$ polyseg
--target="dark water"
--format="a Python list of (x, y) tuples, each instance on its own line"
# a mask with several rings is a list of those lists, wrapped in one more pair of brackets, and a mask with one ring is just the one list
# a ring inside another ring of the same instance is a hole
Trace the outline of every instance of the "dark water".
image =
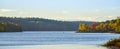
[(67, 44), (71, 44), (86, 45), (101, 45), (109, 40), (113, 38), (120, 37), (120, 34), (116, 34), (104, 33), (75, 33), (75, 31), (27, 31), (25, 32), (7, 33), (8, 32), (0, 33), (0, 46), (7, 46), (22, 45), (54, 45)]

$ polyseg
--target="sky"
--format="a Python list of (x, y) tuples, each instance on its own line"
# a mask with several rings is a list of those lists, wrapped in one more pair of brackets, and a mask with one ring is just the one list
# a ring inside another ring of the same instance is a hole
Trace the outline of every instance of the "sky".
[(0, 16), (15, 17), (35, 17), (49, 19), (59, 20), (66, 21), (102, 21), (109, 20), (117, 18), (117, 16), (120, 16), (120, 0), (0, 0)]

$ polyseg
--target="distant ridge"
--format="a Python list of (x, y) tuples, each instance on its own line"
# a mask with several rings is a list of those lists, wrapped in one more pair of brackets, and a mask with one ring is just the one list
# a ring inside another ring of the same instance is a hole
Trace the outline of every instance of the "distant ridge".
[(19, 18), (13, 17), (15, 18), (9, 17), (0, 17), (0, 22), (5, 22), (14, 23), (22, 25), (23, 32), (24, 31), (76, 31), (78, 28), (79, 23), (81, 23), (90, 24), (94, 22), (86, 21), (60, 21), (47, 19), (39, 18)]

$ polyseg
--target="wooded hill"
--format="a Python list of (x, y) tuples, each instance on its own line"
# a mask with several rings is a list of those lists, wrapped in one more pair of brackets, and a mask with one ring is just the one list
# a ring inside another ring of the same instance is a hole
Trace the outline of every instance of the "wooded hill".
[(25, 31), (77, 31), (79, 24), (80, 23), (91, 24), (94, 22), (80, 21), (60, 21), (47, 19), (39, 18), (23, 18), (9, 17), (0, 17), (0, 21), (2, 22), (6, 22), (11, 23), (20, 24), (22, 26), (22, 30)]
[(4, 22), (0, 22), (0, 32), (21, 32), (22, 30), (21, 25), (17, 24), (9, 23)]

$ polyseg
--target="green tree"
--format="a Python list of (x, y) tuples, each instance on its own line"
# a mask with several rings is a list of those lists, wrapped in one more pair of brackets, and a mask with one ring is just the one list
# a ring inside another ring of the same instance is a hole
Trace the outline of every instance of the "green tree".
[(0, 24), (0, 31), (5, 31), (5, 28), (3, 24)]

